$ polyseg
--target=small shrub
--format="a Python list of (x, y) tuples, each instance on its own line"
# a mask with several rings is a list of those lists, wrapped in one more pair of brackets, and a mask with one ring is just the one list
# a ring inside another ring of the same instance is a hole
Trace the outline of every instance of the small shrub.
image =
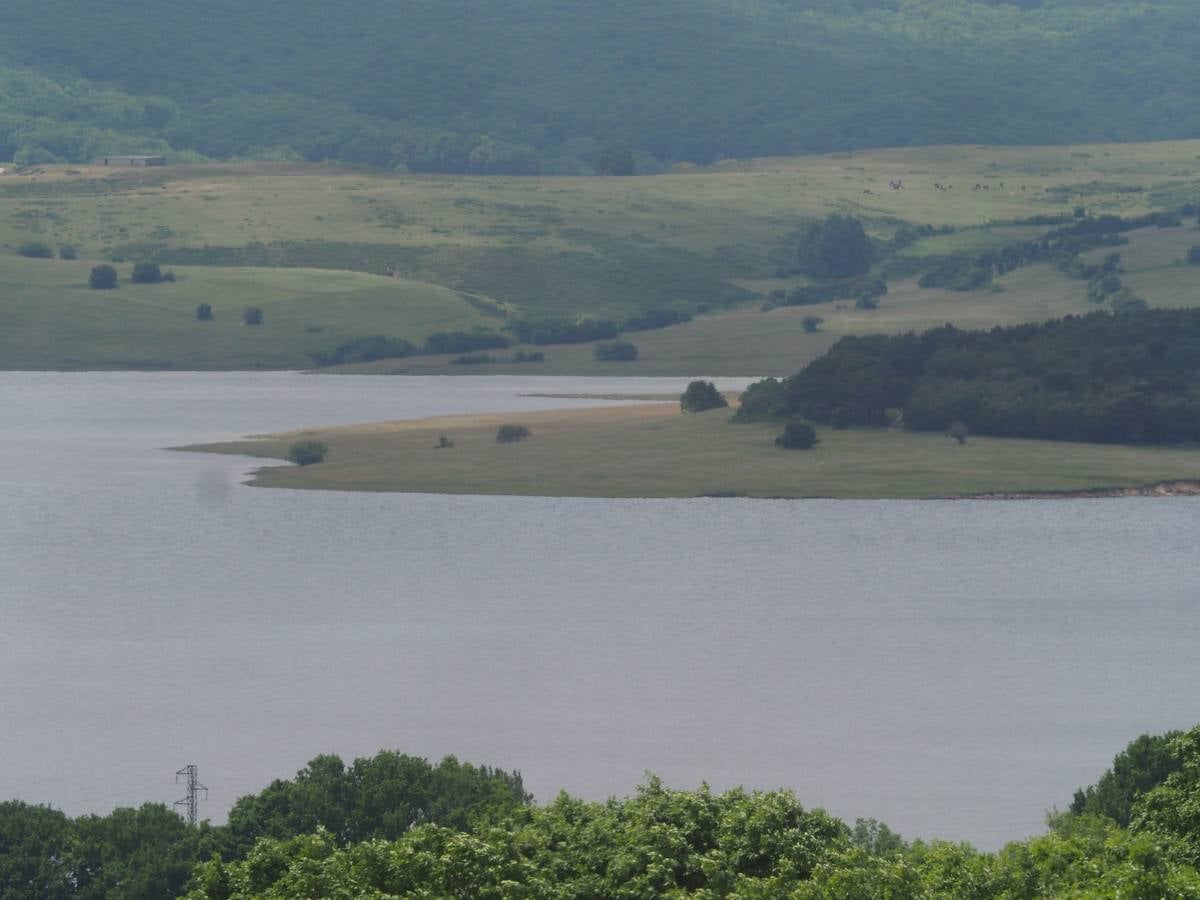
[(73, 260), (77, 259), (77, 250), (73, 245), (65, 244), (59, 247), (59, 258), (65, 260)]
[(878, 309), (879, 305), (877, 297), (869, 294), (863, 294), (856, 299), (855, 304), (855, 308), (859, 310), (873, 310)]
[(449, 440), (447, 436), (443, 435), (438, 438), (436, 445), (435, 443), (434, 449), (443, 449), (452, 448), (455, 446), (453, 441)]
[(243, 314), (243, 323), (248, 326), (259, 326), (263, 321), (263, 312), (260, 307), (251, 306), (246, 308)]
[(635, 361), (638, 357), (638, 351), (635, 345), (627, 341), (613, 341), (597, 344), (594, 348), (594, 357), (600, 361)]
[(141, 284), (155, 284), (163, 281), (163, 277), (160, 267), (157, 263), (147, 262), (139, 262), (134, 264), (131, 276), (131, 282)]
[(1200, 265), (1200, 245), (1192, 245), (1187, 252), (1186, 261), (1189, 265)]
[(118, 276), (114, 267), (106, 264), (101, 264), (92, 268), (89, 277), (89, 286), (93, 289), (103, 290), (117, 288)]
[(176, 276), (173, 270), (168, 270), (162, 273), (161, 281), (166, 282), (174, 283), (176, 280)]
[(818, 439), (814, 430), (811, 426), (803, 422), (792, 422), (787, 425), (783, 433), (775, 439), (776, 446), (786, 449), (807, 450), (816, 445)]
[(211, 305), (207, 303), (202, 303), (197, 306), (195, 314), (197, 320), (202, 321), (211, 321), (214, 317), (213, 311)]
[(960, 420), (956, 419), (950, 423), (947, 429), (947, 435), (957, 441), (960, 446), (966, 443), (969, 432), (968, 426)]
[(802, 328), (805, 333), (815, 333), (819, 330), (820, 326), (824, 321), (822, 317), (812, 315), (804, 317), (802, 321)]
[(713, 409), (728, 407), (728, 402), (711, 382), (698, 380), (690, 382), (680, 399), (681, 411), (695, 413)]
[(531, 435), (530, 431), (527, 427), (520, 425), (507, 424), (499, 426), (497, 433), (496, 441), (502, 443), (510, 443), (522, 441)]
[(55, 254), (53, 248), (47, 243), (43, 241), (32, 240), (21, 243), (17, 251), (19, 255), (30, 258), (49, 259), (54, 258)]
[(325, 458), (328, 451), (328, 446), (322, 442), (311, 440), (302, 440), (294, 443), (288, 451), (287, 459), (296, 465), (305, 466), (322, 462)]
[(540, 363), (545, 362), (545, 354), (539, 351), (528, 352), (519, 349), (510, 360), (514, 363)]
[(490, 364), (496, 362), (496, 357), (488, 354), (479, 353), (475, 354), (465, 354), (451, 359), (449, 363), (459, 365), (473, 365)]

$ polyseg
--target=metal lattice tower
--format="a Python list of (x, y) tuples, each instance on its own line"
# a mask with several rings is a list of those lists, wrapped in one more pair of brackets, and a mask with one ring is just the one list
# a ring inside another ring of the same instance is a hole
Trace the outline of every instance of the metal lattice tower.
[(185, 816), (189, 826), (196, 826), (198, 822), (198, 801), (200, 792), (204, 793), (203, 799), (207, 799), (208, 788), (198, 782), (198, 765), (190, 764), (176, 772), (176, 783), (179, 783), (181, 776), (186, 776), (187, 796), (175, 802), (174, 807), (185, 807), (186, 812)]

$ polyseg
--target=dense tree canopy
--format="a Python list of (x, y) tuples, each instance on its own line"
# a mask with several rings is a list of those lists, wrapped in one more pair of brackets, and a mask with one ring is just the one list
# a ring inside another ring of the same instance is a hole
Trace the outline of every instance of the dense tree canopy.
[[(168, 898), (184, 893), (193, 900), (312, 897), (585, 897), (808, 898), (826, 900), (960, 898), (1023, 900), (1055, 896), (1110, 898), (1200, 897), (1200, 813), (1200, 725), (1187, 733), (1137, 738), (1070, 812), (1050, 815), (1050, 832), (985, 854), (964, 843), (906, 841), (879, 822), (859, 819), (852, 828), (820, 810), (805, 809), (789, 791), (673, 791), (653, 777), (631, 797), (594, 804), (562, 794), (548, 805), (533, 806), (516, 776), (447, 759), (438, 764), (388, 751), (346, 766), (336, 755), (317, 756), (293, 780), (281, 780), (235, 804), (228, 826), (190, 828), (168, 808), (154, 804), (74, 819), (48, 808), (17, 802), (0, 803), (0, 896), (14, 900), (78, 897)], [(1091, 805), (1104, 797), (1131, 811), (1127, 829)]]
[(1200, 310), (1150, 310), (1131, 315), (1093, 314), (1048, 322), (982, 331), (964, 331), (949, 325), (916, 335), (845, 337), (826, 354), (785, 382), (786, 400), (774, 409), (780, 415), (797, 415), (832, 424), (884, 425), (901, 412), (908, 428), (942, 431), (957, 419), (977, 434), (1112, 443), (1162, 443), (1200, 440)]
[(507, 173), (653, 170), (656, 162), (888, 146), (955, 143), (1027, 144), (1188, 137), (1200, 132), (1199, 86), (1190, 75), (1200, 39), (1189, 0), (1027, 0), (1017, 3), (970, 0), (693, 0), (574, 2), (543, 0), (483, 4), (462, 0), (360, 0), (334, 5), (313, 0), (165, 4), (155, 0), (8, 0), (0, 6), (0, 159), (16, 154), (23, 162), (79, 161), (104, 152), (160, 152), (170, 147), (211, 156), (328, 159), (422, 170)]

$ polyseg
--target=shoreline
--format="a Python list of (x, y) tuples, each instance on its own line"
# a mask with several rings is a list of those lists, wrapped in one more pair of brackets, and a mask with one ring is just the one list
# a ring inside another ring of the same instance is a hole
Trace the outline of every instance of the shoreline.
[[(811, 451), (784, 451), (775, 446), (778, 423), (730, 424), (728, 410), (682, 415), (677, 403), (626, 399), (628, 404), (590, 408), (446, 416), (311, 429), (171, 449), (229, 453), (283, 461), (295, 440), (315, 440), (329, 445), (328, 458), (315, 466), (269, 465), (256, 469), (248, 483), (254, 486), (361, 492), (626, 499), (713, 498), (881, 500), (1017, 500), (1200, 496), (1200, 451), (978, 437), (963, 447), (935, 433), (818, 429), (819, 444)], [(528, 427), (530, 437), (517, 443), (497, 443), (497, 429), (504, 424)]]
[(1109, 499), (1187, 497), (1200, 496), (1200, 480), (1175, 479), (1137, 486), (1067, 490), (995, 492), (972, 495), (956, 495), (929, 499), (964, 500), (1008, 500)]

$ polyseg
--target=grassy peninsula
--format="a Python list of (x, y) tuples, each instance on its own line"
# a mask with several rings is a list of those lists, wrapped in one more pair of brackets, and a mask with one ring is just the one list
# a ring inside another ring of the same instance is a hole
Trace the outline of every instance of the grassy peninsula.
[[(316, 440), (329, 445), (327, 460), (315, 466), (267, 466), (257, 471), (251, 484), (269, 487), (373, 491), (600, 497), (687, 497), (708, 496), (871, 498), (919, 498), (1036, 492), (1080, 491), (1150, 485), (1174, 480), (1200, 480), (1200, 452), (1187, 450), (973, 437), (963, 446), (942, 435), (868, 429), (818, 429), (820, 443), (812, 451), (785, 451), (773, 446), (779, 424), (730, 424), (730, 409), (682, 415), (678, 403), (649, 403), (627, 406), (515, 414), (448, 417), (344, 427), (269, 436), (261, 439), (181, 448), (282, 459), (296, 440)], [(497, 443), (497, 427), (508, 422), (527, 426), (532, 436), (517, 444)], [(434, 449), (444, 435), (454, 447)]]

